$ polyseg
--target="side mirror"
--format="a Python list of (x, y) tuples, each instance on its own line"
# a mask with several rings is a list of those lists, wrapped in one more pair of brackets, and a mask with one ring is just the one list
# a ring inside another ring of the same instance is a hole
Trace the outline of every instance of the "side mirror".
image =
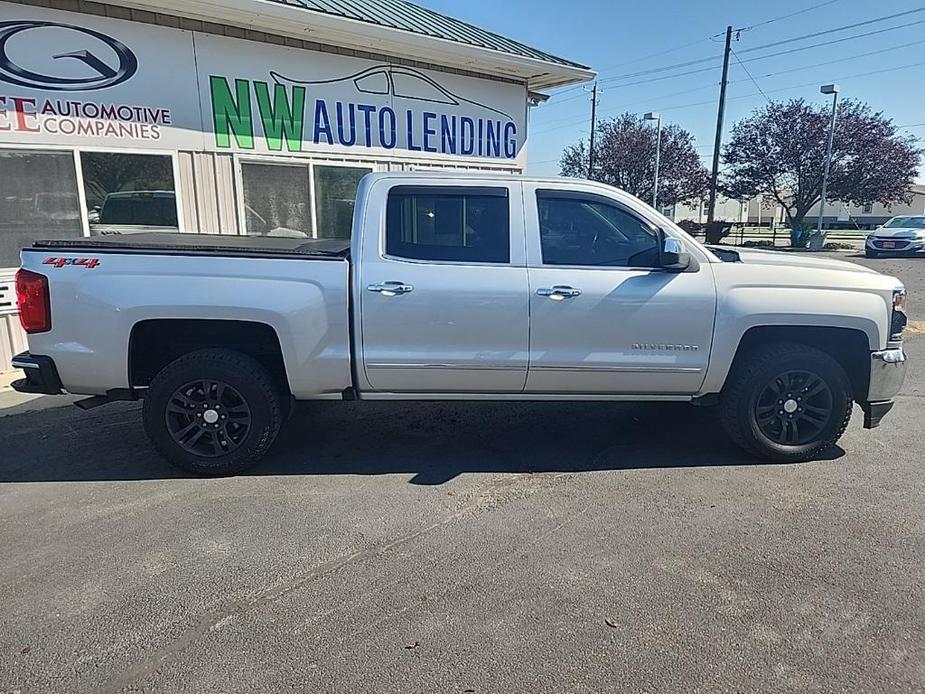
[(660, 229), (660, 266), (664, 269), (671, 272), (682, 272), (688, 269), (691, 264), (691, 255), (685, 252), (682, 242), (676, 238), (665, 235)]

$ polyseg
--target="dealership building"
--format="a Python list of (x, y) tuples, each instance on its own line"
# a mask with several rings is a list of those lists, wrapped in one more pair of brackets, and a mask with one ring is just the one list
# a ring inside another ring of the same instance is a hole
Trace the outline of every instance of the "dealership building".
[(586, 67), (402, 0), (130, 0), (114, 3), (67, 0), (0, 1), (0, 372), (25, 345), (15, 312), (14, 278), (20, 248), (39, 238), (69, 238), (157, 229), (194, 233), (261, 234), (314, 237), (348, 237), (357, 181), (368, 172), (432, 169), (522, 172), (527, 162), (529, 108), (545, 100), (544, 90), (588, 81), (594, 74)]

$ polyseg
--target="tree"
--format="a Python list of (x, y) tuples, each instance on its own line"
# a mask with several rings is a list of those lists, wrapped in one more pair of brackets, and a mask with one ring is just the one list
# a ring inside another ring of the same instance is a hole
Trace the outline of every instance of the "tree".
[[(594, 172), (588, 172), (588, 147), (584, 140), (568, 146), (564, 151), (560, 163), (560, 171), (563, 176), (588, 178), (617, 187), (647, 202), (651, 202), (654, 178), (657, 130), (636, 114), (625, 113), (612, 119), (599, 121), (596, 137)], [(700, 198), (705, 194), (708, 183), (708, 173), (694, 147), (694, 137), (678, 125), (665, 125), (662, 129), (660, 155), (658, 205), (672, 205)]]
[[(736, 124), (722, 156), (726, 169), (723, 192), (731, 197), (750, 198), (760, 194), (769, 195), (783, 207), (790, 227), (793, 245), (805, 245), (807, 233), (805, 219), (812, 207), (820, 202), (827, 139), (830, 126), (831, 112), (827, 104), (813, 105), (798, 99), (785, 102), (772, 102)], [(922, 150), (916, 147), (914, 137), (900, 135), (891, 121), (865, 104), (847, 99), (840, 104), (836, 124), (827, 199), (862, 205), (878, 202), (888, 204), (906, 200), (916, 175)]]

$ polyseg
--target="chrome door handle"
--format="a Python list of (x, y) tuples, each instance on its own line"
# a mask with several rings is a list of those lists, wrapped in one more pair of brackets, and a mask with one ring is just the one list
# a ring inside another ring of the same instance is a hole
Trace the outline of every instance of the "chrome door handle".
[(579, 289), (563, 285), (557, 285), (550, 288), (542, 288), (537, 290), (537, 295), (560, 301), (566, 298), (573, 298), (581, 295), (582, 291)]
[(379, 293), (385, 296), (393, 296), (407, 294), (413, 291), (414, 287), (402, 282), (389, 281), (379, 284), (372, 284), (367, 286), (367, 291)]

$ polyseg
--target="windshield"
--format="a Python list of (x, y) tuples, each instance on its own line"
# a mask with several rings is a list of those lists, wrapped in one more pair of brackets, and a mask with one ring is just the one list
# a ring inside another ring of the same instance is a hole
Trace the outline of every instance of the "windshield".
[(925, 228), (925, 216), (917, 216), (915, 217), (904, 217), (894, 218), (884, 225), (887, 228)]

